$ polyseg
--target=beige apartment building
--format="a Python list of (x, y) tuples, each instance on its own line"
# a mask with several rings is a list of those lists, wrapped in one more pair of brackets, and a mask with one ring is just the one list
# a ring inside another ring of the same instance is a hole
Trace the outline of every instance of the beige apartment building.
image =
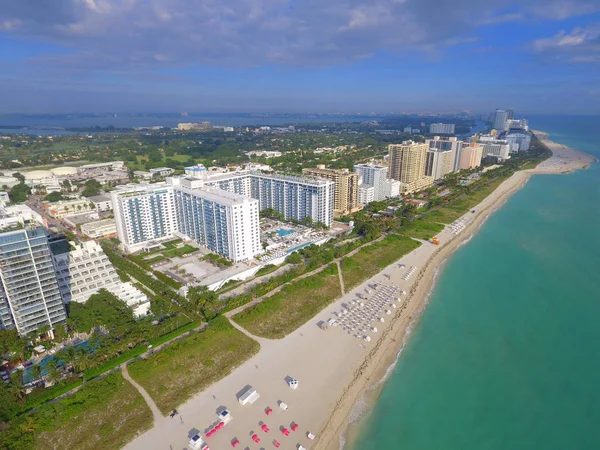
[(426, 175), (427, 152), (430, 146), (425, 143), (416, 143), (412, 141), (406, 141), (401, 144), (391, 144), (388, 146), (389, 156), (389, 177), (400, 182), (400, 194), (406, 194), (425, 189), (433, 185), (434, 177)]
[(483, 147), (475, 143), (472, 143), (468, 146), (464, 146), (460, 155), (459, 170), (475, 168), (481, 165), (482, 156), (483, 152)]
[(303, 174), (315, 177), (334, 181), (334, 216), (340, 216), (349, 214), (361, 209), (358, 201), (359, 173), (350, 172), (348, 169), (329, 169), (322, 165), (318, 165), (317, 168), (307, 168), (303, 169)]

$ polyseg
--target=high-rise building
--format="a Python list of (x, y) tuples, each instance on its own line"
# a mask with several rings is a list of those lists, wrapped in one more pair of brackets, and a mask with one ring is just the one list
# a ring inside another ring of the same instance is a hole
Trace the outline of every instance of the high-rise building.
[(516, 152), (528, 151), (531, 144), (531, 133), (527, 132), (510, 132), (504, 135), (503, 139), (507, 141), (511, 147)]
[(495, 129), (499, 131), (503, 131), (505, 129), (506, 123), (508, 119), (508, 115), (507, 111), (503, 110), (497, 109), (494, 114), (494, 116), (492, 126)]
[(194, 190), (192, 180), (181, 179), (179, 185), (175, 186), (173, 192), (178, 218), (178, 230), (181, 234), (192, 238), (201, 245), (235, 262), (250, 260), (262, 252), (259, 223), (259, 200), (249, 198), (242, 195), (226, 191), (213, 187), (207, 187)]
[(340, 215), (344, 215), (352, 213), (358, 210), (359, 206), (358, 199), (359, 173), (351, 172), (347, 169), (328, 169), (323, 165), (319, 165), (316, 169), (306, 168), (301, 171), (306, 175), (326, 179), (334, 181), (334, 214)]
[(457, 170), (471, 169), (472, 168), (479, 167), (481, 164), (483, 149), (481, 145), (474, 143), (469, 144), (462, 147), (461, 153)]
[(454, 134), (455, 132), (455, 124), (434, 123), (430, 124), (429, 129), (430, 134)]
[[(385, 166), (373, 164), (356, 164), (353, 169), (360, 177), (360, 187), (364, 187), (369, 186), (373, 187), (373, 198), (369, 201), (380, 201), (392, 196), (392, 188), (391, 181), (388, 177), (389, 168)], [(370, 193), (362, 195), (363, 199), (370, 198)], [(368, 203), (362, 203), (363, 205)]]
[(376, 189), (371, 185), (364, 184), (360, 185), (358, 194), (359, 198), (359, 205), (366, 205), (371, 202), (375, 201), (374, 193)]
[(447, 174), (453, 171), (453, 152), (450, 150), (444, 150), (430, 149), (427, 151), (426, 162), (425, 175), (433, 177), (434, 180), (440, 180)]
[(483, 158), (490, 156), (494, 157), (501, 161), (509, 159), (510, 150), (510, 146), (508, 142), (504, 140), (499, 140), (495, 139), (493, 140), (482, 140), (480, 143), (483, 149), (482, 156)]
[(117, 188), (112, 194), (117, 232), (125, 251), (132, 252), (142, 249), (151, 243), (173, 237), (175, 233), (193, 238), (200, 244), (235, 261), (247, 260), (260, 253), (257, 211), (271, 208), (283, 214), (286, 220), (304, 221), (308, 216), (314, 223), (321, 223), (328, 227), (333, 224), (334, 194), (334, 182), (318, 178), (289, 176), (243, 171), (213, 173), (208, 171), (189, 171), (195, 176), (169, 178), (165, 184), (131, 185)]
[[(76, 245), (74, 250), (63, 252), (55, 252), (53, 256), (55, 264), (58, 284), (64, 303), (74, 302), (83, 303), (100, 290), (105, 289), (127, 304), (133, 311), (135, 316), (140, 317), (147, 315), (150, 308), (150, 302), (146, 295), (128, 282), (122, 282), (117, 274), (115, 269), (98, 243), (94, 241), (87, 241)], [(64, 244), (68, 248), (69, 244), (65, 239)]]
[(513, 120), (514, 118), (514, 109), (508, 109), (506, 110), (507, 116), (507, 120)]
[(404, 194), (421, 190), (430, 187), (433, 183), (433, 177), (425, 175), (425, 171), (427, 156), (429, 145), (425, 143), (418, 143), (411, 141), (406, 141), (401, 144), (390, 144), (388, 148), (390, 156), (390, 178), (400, 181), (400, 193)]
[(286, 221), (291, 219), (302, 221), (308, 217), (315, 223), (321, 223), (330, 228), (333, 222), (334, 200), (334, 181), (312, 178), (274, 174), (252, 173), (250, 178), (251, 182), (251, 197), (259, 200), (259, 206), (261, 210), (271, 208), (283, 214)]
[(172, 238), (177, 228), (177, 217), (174, 206), (172, 187), (163, 182), (154, 184), (146, 184), (121, 186), (111, 193), (118, 237), (125, 251), (134, 252), (143, 248), (150, 242)]
[(58, 286), (55, 267), (44, 227), (31, 227), (27, 227), (1, 232), (0, 238), (0, 327), (4, 329), (16, 329), (21, 336), (34, 332), (42, 326), (49, 326), (51, 330), (55, 325), (66, 321), (66, 313)]
[(464, 142), (459, 140), (455, 137), (443, 138), (438, 137), (440, 136), (436, 136), (432, 139), (426, 140), (430, 151), (434, 150), (441, 151), (446, 151), (450, 150), (452, 152), (451, 163), (451, 171), (457, 171), (460, 161), (461, 153), (464, 143)]

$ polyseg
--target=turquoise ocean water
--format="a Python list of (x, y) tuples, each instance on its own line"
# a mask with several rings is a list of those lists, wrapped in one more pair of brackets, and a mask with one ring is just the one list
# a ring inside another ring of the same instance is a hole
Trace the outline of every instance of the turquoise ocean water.
[[(499, 210), (490, 217), (478, 233), (452, 256), (439, 276), (428, 307), (381, 392), (373, 409), (362, 420), (358, 439), (351, 445), (352, 449), (445, 450), (575, 450), (600, 449), (600, 164), (594, 164), (590, 169), (567, 175), (536, 175)], [(552, 139), (600, 158), (600, 144), (595, 132), (600, 117), (530, 117), (531, 127), (549, 132)]]

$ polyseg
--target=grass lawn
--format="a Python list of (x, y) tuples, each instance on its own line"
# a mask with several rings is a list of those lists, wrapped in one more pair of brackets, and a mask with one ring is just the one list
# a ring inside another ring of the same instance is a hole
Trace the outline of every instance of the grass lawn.
[(145, 388), (162, 412), (166, 414), (212, 383), (228, 375), (233, 369), (258, 352), (260, 345), (237, 330), (223, 317), (218, 317), (203, 331), (180, 340), (145, 360), (136, 361), (128, 366), (129, 374)]
[(394, 235), (388, 235), (385, 239), (372, 245), (362, 248), (358, 253), (351, 257), (342, 259), (341, 265), (345, 288), (346, 292), (363, 282), (406, 254), (420, 246), (420, 242), (414, 240), (404, 236)]
[(425, 216), (429, 221), (439, 222), (448, 224), (454, 222), (478, 204), (495, 190), (508, 177), (499, 177), (482, 188), (449, 203), (437, 210), (430, 213)]
[(341, 296), (341, 291), (338, 274), (337, 265), (332, 264), (322, 272), (292, 283), (284, 288), (279, 292), (258, 304), (248, 308), (232, 317), (236, 322), (255, 335), (273, 339), (282, 338), (305, 323), (335, 299)]
[(104, 379), (88, 383), (76, 394), (54, 403), (48, 403), (41, 406), (29, 417), (20, 417), (17, 421), (27, 423), (25, 428), (22, 423), (13, 424), (23, 430), (33, 431), (19, 436), (16, 448), (35, 448), (39, 450), (63, 448), (76, 449), (114, 449), (122, 447), (139, 433), (151, 428), (153, 421), (152, 413), (137, 390), (118, 373), (114, 373)]
[(190, 245), (184, 245), (183, 247), (177, 248), (172, 248), (163, 252), (163, 255), (169, 258), (179, 257), (193, 252), (198, 250), (197, 248)]
[(444, 229), (444, 225), (424, 219), (418, 219), (410, 223), (401, 227), (400, 233), (403, 235), (414, 238), (426, 240), (430, 239)]

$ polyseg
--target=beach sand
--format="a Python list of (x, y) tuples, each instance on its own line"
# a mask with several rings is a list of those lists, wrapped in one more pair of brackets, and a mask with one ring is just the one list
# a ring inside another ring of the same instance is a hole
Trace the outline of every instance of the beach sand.
[[(498, 208), (535, 173), (562, 173), (590, 166), (594, 158), (545, 139), (546, 143), (554, 155), (535, 169), (518, 172), (499, 186), (493, 193), (462, 218), (464, 229), (457, 235), (448, 227), (438, 235), (440, 246), (427, 242), (333, 303), (300, 328), (281, 340), (257, 339), (261, 346), (260, 352), (231, 373), (179, 407), (180, 416), (163, 418), (155, 422), (154, 427), (128, 444), (127, 449), (154, 449), (177, 450), (188, 448), (189, 437), (198, 431), (204, 436), (207, 428), (216, 421), (217, 409), (227, 407), (234, 419), (207, 441), (212, 450), (230, 448), (234, 437), (240, 440), (239, 449), (269, 449), (275, 439), (281, 444), (280, 449), (297, 449), (299, 443), (308, 449), (337, 450), (340, 446), (340, 436), (348, 425), (353, 408), (371, 386), (379, 383), (395, 360), (404, 342), (407, 331), (418, 319), (424, 308), (437, 270), (456, 248), (476, 231), (491, 213)], [(408, 292), (393, 316), (384, 315), (385, 323), (377, 323), (378, 333), (370, 333), (372, 341), (366, 342), (347, 333), (339, 326), (322, 331), (317, 324), (330, 318), (346, 304), (373, 283), (395, 286)], [(254, 387), (261, 396), (254, 404), (241, 406), (235, 396), (247, 385)], [(292, 422), (300, 424), (298, 430), (285, 437), (280, 432), (281, 426), (289, 429)], [(299, 387), (294, 391), (287, 386), (286, 377), (299, 379)], [(412, 265), (417, 268), (407, 282), (402, 278)], [(306, 434), (309, 430), (318, 436), (314, 441), (307, 440)], [(285, 412), (278, 407), (278, 400), (290, 405)], [(260, 428), (262, 421), (269, 426), (271, 432), (265, 433)], [(251, 440), (252, 433), (257, 433), (261, 440), (258, 444)], [(268, 417), (264, 412), (268, 406), (274, 409)]]

